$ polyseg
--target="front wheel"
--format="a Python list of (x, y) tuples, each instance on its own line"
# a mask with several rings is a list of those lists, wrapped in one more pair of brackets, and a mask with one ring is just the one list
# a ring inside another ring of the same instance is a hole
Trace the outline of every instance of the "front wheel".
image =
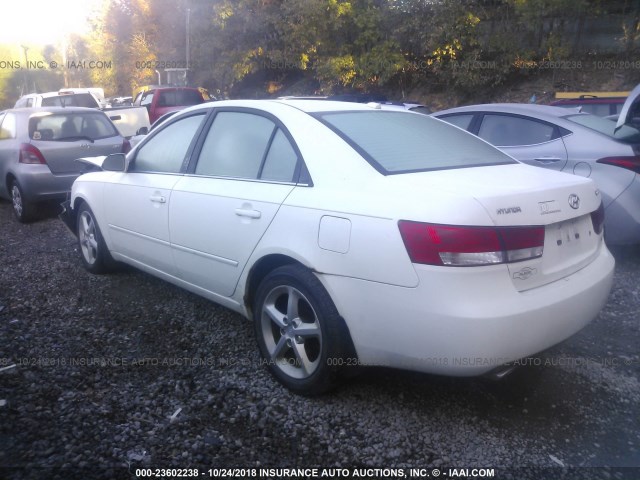
[(78, 243), (81, 254), (82, 261), (84, 266), (89, 272), (97, 274), (105, 273), (112, 270), (114, 262), (107, 248), (93, 213), (87, 204), (83, 203), (78, 210), (77, 223), (77, 230)]
[(267, 275), (261, 283), (258, 289), (254, 306), (254, 319), (257, 339), (261, 354), (269, 369), (279, 382), (294, 392), (306, 395), (317, 395), (332, 389), (337, 384), (340, 361), (345, 351), (345, 339), (348, 335), (341, 326), (341, 320), (336, 308), (327, 291), (313, 273), (301, 265), (288, 265), (276, 269)]

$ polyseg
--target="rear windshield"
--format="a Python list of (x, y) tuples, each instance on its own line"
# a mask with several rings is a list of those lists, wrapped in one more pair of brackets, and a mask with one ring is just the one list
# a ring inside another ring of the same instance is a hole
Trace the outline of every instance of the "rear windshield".
[(385, 175), (423, 171), (494, 165), (518, 163), (494, 147), (472, 135), (447, 123), (425, 115), (417, 115), (405, 112), (381, 111), (358, 111), (356, 112), (331, 112), (315, 114), (317, 118), (343, 138), (367, 160), (372, 166)]
[(42, 106), (64, 106), (69, 107), (74, 106), (92, 108), (99, 108), (99, 105), (93, 96), (88, 93), (80, 93), (76, 94), (71, 94), (42, 98)]
[(71, 112), (67, 113), (58, 113), (32, 116), (29, 121), (29, 135), (31, 139), (42, 141), (55, 141), (96, 140), (115, 136), (119, 135), (112, 123), (105, 115), (99, 112)]
[(180, 106), (188, 106), (203, 103), (203, 98), (200, 92), (196, 90), (170, 90), (166, 91), (160, 91), (158, 94), (159, 96), (157, 104), (160, 107), (169, 106), (167, 107)]
[(627, 143), (636, 143), (640, 142), (640, 131), (635, 127), (628, 125), (624, 125), (615, 132), (616, 125), (616, 121), (588, 114), (575, 114), (563, 117), (568, 120), (608, 136), (611, 138)]

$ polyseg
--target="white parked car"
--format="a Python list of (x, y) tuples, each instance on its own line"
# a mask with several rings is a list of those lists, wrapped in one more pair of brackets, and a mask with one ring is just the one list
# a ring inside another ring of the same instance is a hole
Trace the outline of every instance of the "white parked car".
[(77, 235), (84, 265), (90, 272), (103, 273), (116, 261), (127, 263), (228, 307), (253, 320), (260, 350), (275, 378), (295, 392), (310, 394), (322, 393), (334, 385), (347, 365), (377, 365), (450, 375), (480, 375), (547, 348), (571, 336), (597, 316), (611, 289), (614, 261), (603, 241), (603, 210), (600, 196), (592, 180), (523, 165), (480, 139), (442, 121), (417, 113), (383, 110), (362, 104), (292, 100), (235, 101), (206, 103), (178, 113), (148, 135), (126, 158), (122, 154), (94, 160), (104, 169), (77, 178), (63, 218)]

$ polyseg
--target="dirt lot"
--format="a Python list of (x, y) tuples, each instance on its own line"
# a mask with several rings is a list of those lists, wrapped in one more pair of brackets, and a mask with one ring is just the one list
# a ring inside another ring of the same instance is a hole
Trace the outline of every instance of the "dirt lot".
[(309, 467), (378, 468), (409, 467), (440, 471), (445, 479), (456, 474), (449, 469), (494, 468), (498, 478), (640, 478), (640, 327), (640, 248), (618, 249), (615, 284), (608, 303), (598, 319), (574, 337), (539, 356), (499, 383), (485, 379), (453, 379), (373, 368), (329, 396), (312, 399), (292, 395), (274, 382), (259, 361), (251, 325), (238, 315), (137, 271), (127, 270), (107, 276), (94, 276), (82, 270), (74, 238), (54, 215), (26, 226), (14, 222), (8, 202), (0, 203), (0, 479), (47, 478), (134, 478), (138, 468), (198, 468), (200, 477), (208, 476), (208, 468), (280, 468)]

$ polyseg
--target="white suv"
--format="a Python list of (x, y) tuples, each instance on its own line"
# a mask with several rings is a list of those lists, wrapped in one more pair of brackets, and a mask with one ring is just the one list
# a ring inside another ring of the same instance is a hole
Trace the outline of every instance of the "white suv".
[(100, 88), (87, 88), (85, 89), (62, 89), (58, 91), (42, 93), (34, 93), (22, 96), (16, 103), (14, 108), (29, 107), (69, 106), (74, 106), (92, 108), (104, 108), (106, 104), (104, 100), (104, 91)]

